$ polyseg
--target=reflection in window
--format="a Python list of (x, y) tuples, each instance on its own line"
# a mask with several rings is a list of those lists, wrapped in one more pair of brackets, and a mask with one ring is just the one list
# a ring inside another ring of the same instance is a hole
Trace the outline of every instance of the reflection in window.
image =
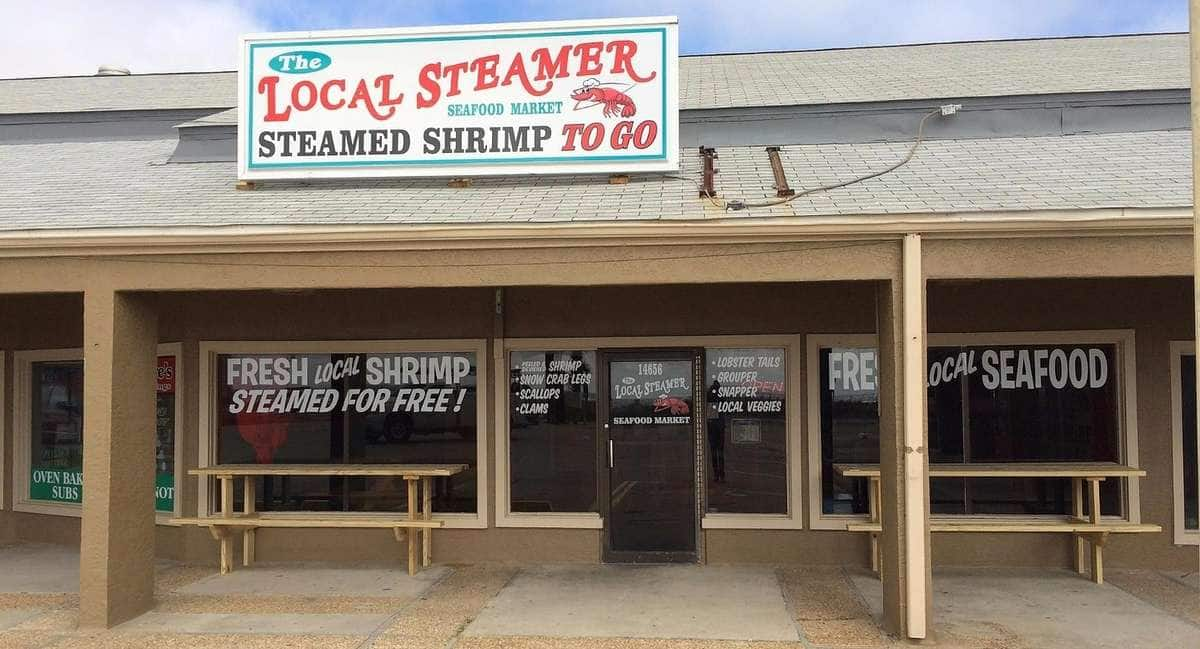
[[(929, 348), (927, 386), (930, 463), (980, 463), (1084, 461), (1120, 461), (1120, 443), (1116, 345), (1014, 345)], [(878, 463), (878, 420), (873, 349), (821, 349), (822, 511), (827, 514), (866, 514), (865, 479), (850, 480), (834, 474), (832, 463)], [(930, 479), (931, 511), (946, 514), (1068, 514), (1071, 504), (1070, 479), (1002, 478), (951, 479)], [(1102, 514), (1120, 515), (1120, 480), (1101, 483)]]
[(597, 450), (596, 433), (597, 398), (594, 351), (513, 351), (509, 359), (510, 420), (509, 425), (509, 452), (511, 512), (598, 512), (596, 481)]
[[(477, 372), (475, 354), (468, 352), (377, 354), (266, 354), (217, 356), (217, 463), (414, 464), (468, 464), (468, 470), (448, 478), (434, 478), (434, 509), (440, 512), (476, 512)], [(265, 477), (259, 478), (257, 507), (261, 510), (400, 511), (407, 508), (406, 485), (401, 477)]]
[(710, 349), (705, 350), (705, 366), (707, 377), (706, 409), (707, 507), (708, 512), (787, 514), (787, 478), (786, 362), (784, 349)]
[(1198, 460), (1196, 426), (1197, 421), (1196, 402), (1196, 355), (1186, 354), (1180, 358), (1181, 388), (1182, 442), (1183, 457), (1181, 458), (1182, 466), (1184, 510), (1184, 530), (1200, 530), (1200, 502), (1198, 502)]

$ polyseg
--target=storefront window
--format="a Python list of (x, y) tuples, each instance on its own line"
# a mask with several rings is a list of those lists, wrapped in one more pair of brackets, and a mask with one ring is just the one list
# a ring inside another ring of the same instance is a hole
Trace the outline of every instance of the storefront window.
[(821, 348), (820, 353), (820, 414), (822, 494), (822, 512), (826, 514), (859, 514), (868, 512), (867, 481), (842, 477), (833, 470), (833, 463), (877, 463), (879, 459), (879, 422), (876, 362), (876, 351), (871, 348)]
[(83, 429), (83, 361), (51, 362), (32, 363), (32, 401), (31, 406), (32, 430), (29, 496), (31, 500), (61, 503), (81, 503), (82, 497)]
[(706, 404), (707, 511), (711, 513), (787, 514), (787, 463), (786, 362), (784, 350), (776, 348), (710, 349), (705, 350), (705, 367), (708, 381)]
[[(29, 499), (33, 501), (77, 504), (82, 502), (83, 426), (83, 362), (78, 360), (64, 361), (38, 361), (31, 364), (32, 389)], [(174, 356), (159, 356), (158, 361), (156, 387), (156, 473), (155, 510), (166, 514), (174, 511), (174, 457), (176, 416), (175, 391), (176, 381)]]
[[(985, 463), (1079, 461), (1119, 461), (1121, 453), (1116, 345), (1002, 345), (929, 348), (927, 383), (930, 463)], [(843, 479), (832, 471), (833, 463), (878, 463), (878, 415), (874, 349), (821, 349), (822, 511), (827, 514), (859, 514), (867, 512), (864, 481)], [(932, 512), (946, 514), (1067, 514), (1071, 508), (1070, 480), (1032, 479), (934, 479), (930, 481)], [(1106, 481), (1101, 488), (1102, 514), (1121, 513), (1119, 481)]]
[[(452, 477), (434, 479), (434, 509), (440, 512), (476, 512), (477, 366), (474, 352), (423, 352), (419, 353), (227, 354), (217, 355), (217, 463), (250, 463), (387, 464), (462, 463), (470, 468)], [(401, 511), (407, 507), (404, 480), (398, 477), (262, 477), (257, 490), (258, 510)]]
[(156, 489), (155, 510), (164, 513), (172, 513), (175, 508), (175, 450), (177, 369), (175, 356), (160, 356), (158, 360), (156, 386)]
[(1182, 470), (1183, 524), (1186, 531), (1200, 530), (1200, 501), (1198, 501), (1198, 459), (1196, 426), (1197, 422), (1196, 401), (1196, 356), (1192, 354), (1185, 354), (1180, 357), (1180, 399), (1182, 424), (1179, 428), (1182, 438), (1181, 443), (1182, 457), (1177, 460), (1181, 462)]
[(596, 435), (597, 397), (595, 379), (595, 351), (513, 351), (509, 357), (510, 407), (509, 436), (510, 506), (511, 512), (598, 512), (596, 481), (597, 448)]

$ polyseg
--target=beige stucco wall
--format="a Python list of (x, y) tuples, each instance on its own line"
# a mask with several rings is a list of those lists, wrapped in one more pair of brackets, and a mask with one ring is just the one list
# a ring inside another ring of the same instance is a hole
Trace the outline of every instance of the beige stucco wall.
[[(506, 289), (503, 327), (494, 320), (492, 289), (394, 289), (335, 291), (167, 293), (159, 296), (160, 337), (163, 342), (183, 342), (182, 434), (185, 468), (196, 465), (200, 340), (270, 340), (536, 337), (752, 334), (870, 333), (874, 327), (874, 286), (867, 282), (800, 284), (687, 284), (667, 286), (531, 287)], [(1172, 500), (1167, 343), (1191, 337), (1190, 281), (1183, 279), (1140, 279), (930, 282), (928, 300), (930, 332), (945, 332), (1133, 328), (1137, 335), (1138, 426), (1141, 463), (1150, 473), (1142, 483), (1142, 520), (1164, 526), (1162, 535), (1127, 535), (1110, 541), (1109, 566), (1181, 567), (1191, 565), (1195, 552), (1171, 544)], [(0, 296), (0, 348), (7, 352), (4, 412), (10, 433), (5, 438), (5, 511), (0, 513), (2, 539), (78, 543), (79, 519), (12, 513), (12, 350), (80, 346), (82, 300), (78, 295)], [(435, 534), (436, 561), (598, 561), (601, 540), (595, 530), (492, 529), (442, 530)], [(707, 530), (704, 538), (709, 562), (783, 562), (866, 565), (866, 535), (824, 531)], [(369, 561), (400, 561), (402, 548), (385, 532), (368, 530), (262, 530), (257, 548), (261, 560), (326, 559), (334, 555)], [(933, 557), (936, 564), (1068, 564), (1071, 551), (1068, 539), (1059, 536), (938, 534), (933, 537)], [(215, 562), (215, 544), (204, 530), (158, 527), (159, 555), (193, 561)], [(195, 479), (181, 481), (184, 512), (196, 511)], [(488, 412), (489, 467), (494, 463), (493, 414)], [(494, 495), (488, 519), (494, 523)], [(807, 485), (807, 458), (801, 459)]]

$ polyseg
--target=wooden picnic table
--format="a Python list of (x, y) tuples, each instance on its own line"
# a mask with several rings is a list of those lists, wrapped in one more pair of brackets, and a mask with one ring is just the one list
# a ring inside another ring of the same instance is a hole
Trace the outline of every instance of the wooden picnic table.
[[(1120, 521), (1102, 522), (1100, 511), (1100, 483), (1107, 478), (1144, 477), (1146, 470), (1113, 462), (1014, 462), (1010, 463), (929, 463), (929, 478), (1068, 478), (1072, 480), (1072, 514), (1066, 522), (1021, 519), (1008, 516), (985, 517), (947, 516), (931, 520), (930, 531), (955, 532), (1062, 532), (1074, 534), (1076, 571), (1084, 574), (1084, 541), (1092, 545), (1092, 578), (1097, 583), (1103, 583), (1102, 549), (1110, 533), (1161, 532), (1161, 526)], [(834, 470), (845, 477), (868, 478), (868, 522), (864, 524), (850, 523), (847, 530), (870, 532), (872, 570), (879, 572), (878, 535), (882, 528), (879, 508), (881, 469), (879, 464), (840, 464), (833, 464)], [(1087, 518), (1083, 512), (1085, 482), (1089, 508)]]
[[(408, 574), (415, 574), (418, 566), (416, 534), (419, 529), (421, 536), (421, 567), (431, 564), (432, 528), (442, 526), (441, 521), (432, 520), (432, 478), (452, 476), (465, 470), (466, 464), (224, 464), (189, 470), (189, 474), (201, 480), (215, 478), (219, 483), (219, 510), (214, 516), (174, 519), (175, 523), (208, 527), (219, 543), (221, 574), (232, 571), (232, 528), (241, 528), (243, 536), (243, 565), (248, 566), (253, 562), (255, 553), (255, 532), (258, 527), (392, 528), (397, 541), (407, 538)], [(407, 507), (405, 517), (313, 512), (294, 512), (266, 515), (255, 511), (256, 478), (262, 476), (317, 477), (400, 477), (407, 483)], [(234, 512), (234, 478), (244, 478), (243, 512)]]

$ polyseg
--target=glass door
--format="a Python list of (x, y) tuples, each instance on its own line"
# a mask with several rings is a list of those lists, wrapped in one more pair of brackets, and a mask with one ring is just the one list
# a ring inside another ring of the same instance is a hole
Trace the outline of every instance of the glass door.
[(696, 411), (695, 378), (697, 353), (691, 350), (606, 352), (603, 365), (607, 387), (604, 391), (602, 450), (599, 456), (608, 462), (600, 474), (608, 479), (601, 492), (607, 495), (605, 560), (625, 562), (691, 562), (697, 559), (697, 515), (695, 435)]

